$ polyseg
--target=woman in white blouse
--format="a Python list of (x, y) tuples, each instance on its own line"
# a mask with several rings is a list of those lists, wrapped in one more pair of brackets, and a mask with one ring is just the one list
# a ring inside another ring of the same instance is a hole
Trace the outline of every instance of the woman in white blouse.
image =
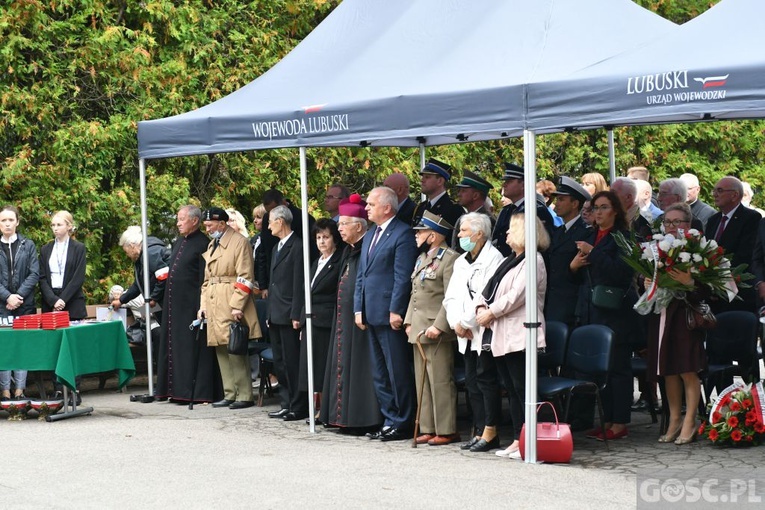
[(81, 320), (87, 317), (85, 298), (82, 289), (85, 277), (86, 263), (86, 249), (84, 245), (71, 237), (75, 229), (73, 217), (68, 211), (63, 210), (55, 213), (51, 219), (51, 228), (55, 239), (43, 246), (40, 251), (40, 286), (42, 294), (42, 312), (61, 311), (68, 311), (71, 320)]

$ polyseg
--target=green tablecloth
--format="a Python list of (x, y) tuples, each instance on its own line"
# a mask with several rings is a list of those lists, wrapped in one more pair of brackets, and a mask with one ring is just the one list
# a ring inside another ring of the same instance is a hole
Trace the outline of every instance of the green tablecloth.
[(123, 387), (135, 374), (135, 367), (121, 320), (78, 325), (56, 330), (14, 330), (10, 328), (0, 328), (0, 370), (25, 370), (54, 371), (59, 381), (71, 388), (75, 388), (75, 377), (81, 375), (116, 370), (118, 374), (119, 388)]

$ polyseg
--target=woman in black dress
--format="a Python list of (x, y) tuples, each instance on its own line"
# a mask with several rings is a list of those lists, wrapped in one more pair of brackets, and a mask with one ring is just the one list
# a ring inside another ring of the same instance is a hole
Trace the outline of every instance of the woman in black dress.
[[(75, 229), (73, 217), (68, 211), (63, 210), (55, 213), (51, 219), (51, 228), (55, 239), (41, 248), (39, 264), (40, 272), (40, 278), (39, 282), (42, 295), (41, 308), (43, 312), (60, 311), (68, 311), (71, 320), (81, 320), (87, 317), (85, 298), (82, 288), (85, 279), (86, 261), (86, 249), (84, 245), (71, 237)], [(54, 378), (55, 398), (61, 398), (62, 385)], [(77, 404), (81, 404), (79, 391), (76, 391)], [(76, 377), (76, 383), (79, 387), (80, 378)]]
[[(317, 394), (317, 399), (320, 403), (324, 381), (324, 377), (330, 345), (331, 333), (337, 296), (338, 281), (343, 242), (336, 223), (331, 218), (325, 218), (317, 221), (312, 229), (312, 234), (321, 256), (312, 262), (310, 272), (311, 298), (312, 302), (313, 390)], [(300, 390), (308, 393), (307, 352), (307, 341), (304, 329), (300, 354), (300, 377), (299, 382)]]
[(341, 261), (336, 306), (331, 335), (331, 342), (322, 397), (320, 419), (325, 425), (340, 427), (349, 432), (363, 432), (367, 429), (378, 428), (383, 421), (373, 383), (371, 347), (364, 331), (356, 327), (353, 309), (354, 293), (363, 237), (367, 229), (366, 203), (355, 193), (339, 205), (340, 216), (338, 224), (341, 237), (347, 244)]

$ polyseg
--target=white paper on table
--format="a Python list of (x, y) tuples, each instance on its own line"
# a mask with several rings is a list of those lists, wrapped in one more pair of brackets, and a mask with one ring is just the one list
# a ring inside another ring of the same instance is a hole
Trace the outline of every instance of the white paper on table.
[(127, 321), (127, 310), (123, 308), (118, 309), (114, 310), (109, 307), (105, 306), (96, 307), (96, 318), (97, 322), (103, 322), (121, 320), (124, 328), (127, 328), (126, 319)]

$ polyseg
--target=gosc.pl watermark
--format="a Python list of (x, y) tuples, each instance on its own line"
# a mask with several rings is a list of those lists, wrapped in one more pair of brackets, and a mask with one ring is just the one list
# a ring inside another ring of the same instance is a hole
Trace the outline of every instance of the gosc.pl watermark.
[(731, 473), (721, 469), (722, 473), (670, 473), (653, 473), (638, 474), (636, 491), (637, 508), (692, 508), (696, 509), (709, 508), (741, 507), (762, 508), (765, 488), (765, 480), (759, 470)]

